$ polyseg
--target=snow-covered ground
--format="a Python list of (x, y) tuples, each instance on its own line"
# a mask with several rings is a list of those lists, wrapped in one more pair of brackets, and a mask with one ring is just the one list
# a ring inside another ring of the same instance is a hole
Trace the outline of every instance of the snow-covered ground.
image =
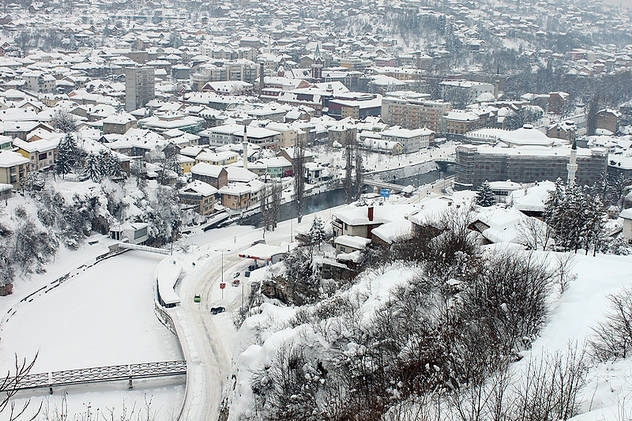
[[(604, 321), (611, 308), (608, 297), (626, 288), (632, 287), (632, 256), (599, 255), (595, 257), (578, 254), (574, 257), (573, 271), (578, 277), (552, 306), (549, 321), (523, 360), (525, 365), (530, 357), (539, 358), (543, 355), (550, 355), (558, 352), (566, 353), (569, 345), (576, 344), (581, 347), (591, 337), (593, 328), (597, 327), (599, 322)], [(612, 363), (597, 364), (588, 373), (586, 386), (580, 395), (579, 400), (581, 410), (584, 414), (574, 417), (572, 421), (592, 421), (629, 420), (632, 415), (632, 360), (628, 359)], [(627, 416), (618, 418), (623, 412)]]
[[(39, 352), (33, 373), (95, 366), (182, 359), (177, 338), (158, 321), (153, 312), (153, 277), (155, 268), (163, 256), (133, 251), (102, 262), (21, 308), (5, 327), (0, 344), (0, 370), (9, 370), (14, 354), (28, 358)], [(32, 397), (35, 404), (41, 397), (54, 408), (59, 404), (64, 392), (68, 391), (68, 407), (70, 413), (86, 411), (88, 403), (93, 410), (100, 408), (143, 406), (146, 397), (153, 400), (152, 410), (158, 412), (157, 420), (171, 420), (170, 414), (179, 410), (184, 390), (182, 378), (139, 383), (133, 392), (127, 391), (127, 384), (90, 385), (56, 390), (52, 398), (41, 392), (23, 394), (24, 398)], [(57, 260), (66, 262), (62, 266), (73, 267), (73, 256), (60, 255)]]

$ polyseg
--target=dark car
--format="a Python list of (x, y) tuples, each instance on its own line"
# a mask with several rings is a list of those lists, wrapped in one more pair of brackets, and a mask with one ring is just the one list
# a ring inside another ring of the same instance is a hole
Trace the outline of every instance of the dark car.
[(254, 246), (258, 244), (265, 244), (265, 240), (263, 239), (259, 239), (261, 240), (258, 240), (252, 243), (251, 246)]
[(225, 311), (225, 307), (220, 306), (218, 307), (212, 307), (210, 310), (211, 314), (215, 315), (221, 313), (222, 313)]

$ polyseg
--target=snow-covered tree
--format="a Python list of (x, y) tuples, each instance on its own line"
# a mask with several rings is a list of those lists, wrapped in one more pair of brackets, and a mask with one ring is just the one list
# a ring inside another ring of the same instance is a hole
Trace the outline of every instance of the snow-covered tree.
[(315, 216), (311, 227), (309, 233), (309, 237), (311, 245), (317, 245), (320, 251), (321, 244), (324, 240), (326, 235), (323, 223), (321, 219), (317, 216)]
[(115, 177), (120, 176), (121, 172), (121, 168), (120, 163), (111, 151), (101, 150), (98, 155), (99, 163), (101, 168), (101, 172), (103, 176)]
[(62, 177), (71, 172), (72, 168), (75, 166), (77, 158), (77, 146), (74, 137), (69, 133), (59, 142), (57, 153), (56, 168), (55, 166), (56, 173), (62, 175)]
[(493, 191), (492, 191), (489, 183), (486, 181), (482, 183), (477, 192), (476, 199), (476, 204), (481, 205), (479, 206), (487, 207), (491, 206), (495, 204), (495, 197)]
[(85, 167), (84, 170), (84, 174), (88, 177), (93, 181), (98, 183), (102, 180), (103, 176), (103, 166), (101, 160), (98, 155), (91, 153), (86, 157)]
[(73, 132), (77, 130), (76, 119), (68, 112), (64, 110), (57, 110), (53, 116), (52, 125), (57, 129), (65, 133)]

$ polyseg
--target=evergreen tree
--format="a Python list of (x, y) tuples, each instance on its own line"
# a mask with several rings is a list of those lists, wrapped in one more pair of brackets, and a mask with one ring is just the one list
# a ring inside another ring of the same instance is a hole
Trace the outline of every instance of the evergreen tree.
[(98, 155), (97, 155), (91, 153), (87, 156), (84, 170), (84, 174), (88, 176), (92, 181), (96, 182), (100, 182), (103, 178), (103, 174), (102, 169), (103, 171), (101, 160)]
[(58, 146), (57, 157), (55, 167), (56, 173), (62, 175), (62, 177), (69, 173), (76, 164), (77, 152), (75, 140), (71, 134), (67, 134), (60, 142)]
[(491, 206), (495, 204), (495, 198), (490, 186), (488, 182), (486, 181), (482, 183), (477, 192), (476, 199), (476, 204), (481, 205), (479, 206), (487, 207)]
[(325, 231), (322, 220), (317, 216), (315, 216), (311, 227), (309, 233), (310, 243), (313, 245), (318, 245), (318, 249), (320, 250), (321, 244), (325, 238)]

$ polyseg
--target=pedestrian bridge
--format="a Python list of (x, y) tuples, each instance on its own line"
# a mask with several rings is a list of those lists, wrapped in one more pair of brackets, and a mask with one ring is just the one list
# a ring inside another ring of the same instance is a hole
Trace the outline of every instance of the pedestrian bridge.
[(401, 185), (385, 182), (380, 180), (372, 179), (366, 179), (362, 181), (366, 185), (379, 188), (382, 189), (389, 189), (390, 191), (397, 192), (403, 191), (406, 187)]
[(154, 253), (165, 255), (169, 255), (170, 251), (169, 250), (153, 247), (146, 246), (138, 244), (124, 243), (118, 243), (111, 247), (115, 247), (119, 249), (136, 250)]
[(105, 366), (57, 371), (46, 373), (29, 374), (23, 377), (15, 379), (10, 383), (15, 390), (23, 390), (49, 388), (50, 393), (53, 394), (53, 388), (58, 387), (83, 384), (119, 381), (128, 381), (129, 388), (133, 388), (133, 380), (186, 375), (187, 371), (186, 361), (177, 360), (175, 361), (149, 362), (145, 363), (119, 365)]

